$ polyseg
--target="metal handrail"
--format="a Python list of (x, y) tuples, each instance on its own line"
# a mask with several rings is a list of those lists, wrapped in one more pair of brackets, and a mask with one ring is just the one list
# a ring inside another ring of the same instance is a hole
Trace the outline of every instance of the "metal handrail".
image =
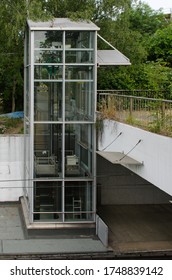
[(98, 93), (99, 96), (114, 96), (128, 98), (140, 99), (144, 100), (153, 101), (158, 101), (172, 103), (172, 100), (157, 98), (152, 98), (140, 96), (127, 95), (121, 94), (116, 94), (102, 93)]
[(161, 98), (148, 97), (144, 96), (138, 96), (123, 94), (116, 93), (116, 91), (110, 91), (97, 91), (97, 111), (101, 113), (104, 118), (115, 119), (121, 122), (125, 122), (134, 126), (138, 126), (142, 128), (150, 130), (157, 133), (162, 134), (169, 136), (172, 136), (172, 100), (165, 99)]

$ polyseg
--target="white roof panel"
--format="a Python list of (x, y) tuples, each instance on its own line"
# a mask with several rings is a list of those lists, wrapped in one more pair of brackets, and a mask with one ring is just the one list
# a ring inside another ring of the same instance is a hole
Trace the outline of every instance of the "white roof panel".
[(123, 154), (125, 153), (115, 152), (109, 152), (101, 151), (97, 151), (97, 155), (98, 154), (107, 160), (114, 164), (129, 165), (142, 165), (143, 163), (144, 162), (140, 162), (132, 158), (127, 155)]
[(112, 49), (114, 50), (98, 50), (97, 53), (97, 61), (98, 65), (127, 65), (131, 65), (130, 60), (119, 51), (116, 49)]
[(90, 30), (100, 30), (95, 24), (90, 21), (73, 21), (67, 18), (55, 18), (53, 19), (48, 21), (42, 22), (35, 22), (31, 20), (28, 20), (28, 25), (31, 30)]

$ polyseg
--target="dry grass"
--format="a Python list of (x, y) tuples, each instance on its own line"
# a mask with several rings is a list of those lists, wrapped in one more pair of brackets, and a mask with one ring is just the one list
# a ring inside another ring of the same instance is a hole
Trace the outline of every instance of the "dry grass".
[(99, 110), (101, 114), (101, 117), (104, 119), (111, 119), (116, 120), (118, 119), (117, 114), (115, 98), (112, 96), (107, 96), (109, 97), (105, 100), (104, 98), (101, 103), (100, 105), (99, 103)]
[(102, 99), (102, 100), (98, 107), (101, 117), (99, 115), (99, 119), (109, 119), (118, 121), (132, 125), (152, 132), (167, 136), (172, 137), (172, 109), (165, 108), (162, 113), (162, 108), (156, 104), (152, 104), (152, 107), (148, 106), (144, 108), (145, 107), (135, 108), (131, 108), (129, 102), (127, 105), (122, 102), (123, 100), (118, 99), (113, 96), (107, 96), (106, 99)]

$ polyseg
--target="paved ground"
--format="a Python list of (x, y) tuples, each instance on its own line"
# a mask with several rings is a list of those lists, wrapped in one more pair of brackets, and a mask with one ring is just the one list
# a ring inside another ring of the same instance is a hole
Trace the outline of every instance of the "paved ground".
[(0, 204), (0, 255), (13, 254), (36, 254), (34, 253), (41, 254), (51, 254), (56, 253), (54, 254), (65, 253), (72, 253), (97, 252), (95, 253), (103, 252), (107, 252), (107, 250), (98, 239), (92, 238), (64, 238), (66, 239), (58, 238), (46, 238), (26, 239), (28, 238), (25, 234), (21, 221), (19, 209), (19, 204)]
[(109, 244), (115, 252), (127, 253), (132, 252), (146, 252), (167, 251), (172, 251), (172, 204), (166, 205), (124, 205), (108, 206), (104, 206), (99, 209), (99, 214), (103, 219), (105, 223), (109, 226)]
[(108, 253), (112, 248), (114, 255), (119, 255), (121, 254), (149, 252), (172, 252), (172, 205), (128, 205), (104, 206), (99, 209), (99, 214), (109, 227), (109, 247), (108, 249), (103, 246), (100, 240), (93, 238), (55, 238), (54, 236), (49, 238), (28, 238), (24, 231), (20, 216), (19, 204), (0, 204), (0, 250), (1, 260), (3, 256), (19, 254), (61, 254), (90, 253), (90, 252), (99, 254)]

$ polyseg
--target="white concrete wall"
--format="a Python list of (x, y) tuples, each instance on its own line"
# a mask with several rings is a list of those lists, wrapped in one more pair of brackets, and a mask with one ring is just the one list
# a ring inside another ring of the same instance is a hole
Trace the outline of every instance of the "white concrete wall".
[(23, 188), (23, 170), (24, 150), (24, 136), (22, 135), (12, 135), (8, 136), (4, 135), (0, 135), (0, 201), (18, 201), (19, 197), (23, 194), (22, 188)]
[[(124, 124), (112, 121), (104, 121), (104, 129), (101, 140), (99, 138), (99, 150), (101, 150), (108, 146), (117, 136), (121, 131), (122, 133), (105, 151), (114, 151), (128, 153), (136, 144), (141, 139), (142, 141), (138, 146), (129, 153), (129, 156), (141, 162), (143, 161), (143, 165), (139, 166), (125, 165), (127, 168), (172, 196), (172, 138), (162, 136), (152, 133)], [(0, 135), (0, 201), (18, 201), (19, 197), (23, 194), (22, 187), (23, 189), (23, 179), (24, 139), (24, 135), (12, 135), (8, 136)]]
[[(141, 141), (128, 155), (133, 158), (144, 164), (140, 166), (124, 165), (124, 166), (167, 193), (172, 195), (172, 138), (163, 136), (149, 132), (143, 130), (135, 127), (117, 122), (106, 120), (104, 123), (104, 127), (103, 131), (102, 136), (99, 140), (99, 150), (102, 150), (107, 147), (106, 151), (124, 152), (126, 154), (137, 144), (140, 139)], [(123, 133), (109, 146), (108, 146), (117, 136), (121, 132)]]

